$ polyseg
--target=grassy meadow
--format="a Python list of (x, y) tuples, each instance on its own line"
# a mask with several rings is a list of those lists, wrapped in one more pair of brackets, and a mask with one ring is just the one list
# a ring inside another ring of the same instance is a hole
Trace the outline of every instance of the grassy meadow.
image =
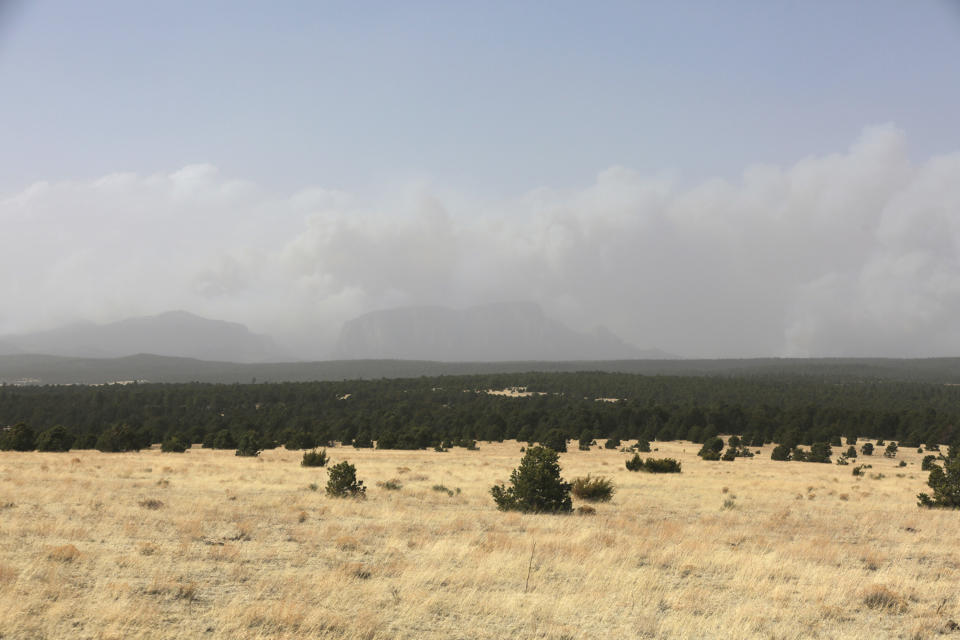
[[(920, 510), (915, 495), (927, 487), (916, 450), (901, 450), (895, 461), (876, 455), (857, 460), (874, 465), (862, 479), (851, 475), (852, 466), (770, 461), (770, 445), (756, 458), (705, 463), (694, 455), (700, 446), (685, 442), (657, 443), (653, 457), (676, 457), (683, 462), (683, 474), (659, 475), (627, 472), (624, 453), (601, 449), (560, 454), (564, 477), (605, 474), (618, 488), (611, 502), (596, 504), (595, 515), (524, 515), (496, 511), (489, 486), (506, 480), (521, 458), (519, 443), (508, 442), (446, 452), (327, 449), (333, 463), (349, 459), (368, 488), (366, 501), (325, 497), (326, 469), (300, 467), (301, 452), (275, 449), (250, 459), (196, 447), (185, 454), (72, 452), (63, 454), (0, 452), (0, 639), (37, 638), (498, 638), (929, 638), (952, 632), (952, 620), (960, 620), (960, 547), (956, 544), (960, 512)], [(401, 489), (377, 486), (392, 479)]]

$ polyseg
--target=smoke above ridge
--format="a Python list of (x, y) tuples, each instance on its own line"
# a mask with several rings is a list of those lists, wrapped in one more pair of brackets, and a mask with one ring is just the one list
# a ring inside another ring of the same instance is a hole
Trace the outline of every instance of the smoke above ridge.
[(629, 342), (694, 357), (782, 356), (943, 356), (960, 354), (960, 151), (911, 164), (905, 134), (890, 124), (869, 128), (844, 152), (801, 159), (789, 167), (751, 165), (735, 181), (716, 179), (689, 186), (667, 175), (642, 175), (622, 166), (606, 169), (587, 187), (576, 189), (539, 188), (509, 200), (489, 201), (424, 181), (368, 193), (346, 193), (314, 186), (291, 194), (275, 194), (253, 182), (224, 177), (213, 165), (191, 165), (165, 175), (112, 174), (93, 181), (51, 181), (0, 196), (0, 335), (50, 327), (77, 320), (107, 321), (177, 309), (244, 323), (314, 358), (327, 352), (343, 322), (367, 311), (407, 305), (436, 304), (459, 307), (505, 300), (536, 300), (549, 314), (579, 330), (602, 324)]

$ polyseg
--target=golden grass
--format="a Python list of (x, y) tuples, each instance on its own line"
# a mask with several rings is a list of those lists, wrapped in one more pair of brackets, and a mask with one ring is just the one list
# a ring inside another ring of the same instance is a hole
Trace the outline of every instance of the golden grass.
[[(920, 454), (903, 450), (897, 460), (868, 457), (880, 479), (852, 477), (851, 466), (772, 462), (768, 446), (758, 458), (705, 463), (695, 456), (697, 444), (659, 442), (654, 457), (676, 457), (683, 462), (683, 474), (652, 475), (625, 471), (626, 454), (602, 449), (561, 454), (564, 476), (605, 475), (618, 487), (612, 501), (593, 505), (594, 515), (550, 516), (497, 512), (487, 490), (507, 477), (521, 457), (519, 444), (511, 442), (443, 453), (328, 449), (334, 462), (350, 460), (369, 489), (365, 502), (325, 497), (326, 469), (300, 467), (302, 452), (266, 451), (258, 460), (195, 448), (185, 454), (20, 453), (0, 452), (0, 638), (548, 638), (933, 638), (960, 617), (956, 586), (960, 581), (959, 512), (918, 510), (915, 495), (925, 487)], [(398, 491), (376, 486), (391, 480), (403, 485)]]

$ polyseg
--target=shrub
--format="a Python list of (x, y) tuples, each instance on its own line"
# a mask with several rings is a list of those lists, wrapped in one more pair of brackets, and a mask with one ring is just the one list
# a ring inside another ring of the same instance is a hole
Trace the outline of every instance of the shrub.
[(832, 452), (830, 443), (826, 442), (815, 442), (811, 447), (809, 454), (807, 456), (806, 461), (810, 462), (825, 463), (830, 463), (830, 457)]
[(872, 468), (872, 465), (867, 464), (863, 464), (855, 467), (852, 471), (852, 476), (861, 476), (865, 475), (864, 469)]
[(352, 444), (353, 448), (373, 448), (374, 444), (368, 432), (362, 431), (353, 439)]
[(581, 499), (593, 502), (606, 502), (610, 500), (615, 492), (615, 488), (611, 481), (604, 477), (591, 478), (589, 474), (585, 477), (579, 477), (574, 479), (571, 486), (571, 491), (574, 496)]
[(906, 467), (907, 465), (906, 461), (902, 460), (901, 460), (898, 465), (898, 467)]
[(454, 496), (454, 491), (441, 484), (432, 485), (431, 489), (436, 492), (445, 493), (449, 496)]
[(698, 453), (699, 456), (705, 460), (720, 460), (720, 452), (724, 446), (723, 440), (718, 437), (711, 437), (702, 446)]
[(931, 454), (924, 457), (921, 466), (921, 470), (926, 471), (930, 471), (935, 466), (936, 456)]
[(737, 456), (737, 450), (732, 448), (728, 448), (724, 453), (721, 458), (721, 460), (726, 461), (734, 461)]
[(140, 448), (136, 436), (128, 425), (123, 425), (111, 427), (101, 433), (96, 442), (95, 448), (102, 452), (115, 452), (138, 451)]
[(558, 429), (550, 429), (540, 438), (539, 443), (542, 446), (551, 449), (556, 452), (567, 452), (567, 441), (566, 437), (562, 431)]
[(62, 452), (69, 451), (73, 443), (73, 438), (67, 430), (63, 426), (57, 425), (39, 434), (37, 438), (36, 445), (38, 451), (57, 452)]
[(391, 480), (385, 481), (377, 483), (377, 486), (386, 490), (396, 491), (402, 489), (402, 483), (397, 479), (393, 479)]
[(260, 455), (262, 448), (258, 434), (252, 430), (247, 430), (239, 439), (235, 456), (255, 457)]
[(512, 472), (510, 478), (510, 486), (496, 485), (491, 488), (491, 494), (499, 510), (516, 510), (524, 512), (569, 512), (573, 509), (570, 494), (571, 485), (561, 479), (557, 451), (540, 446), (528, 448), (518, 467)]
[(332, 466), (328, 470), (328, 481), (326, 487), (326, 494), (331, 497), (356, 497), (361, 498), (365, 497), (365, 488), (362, 481), (358, 481), (356, 477), (356, 467), (345, 461)]
[(10, 429), (4, 433), (0, 434), (0, 450), (9, 450), (25, 452), (34, 450), (36, 447), (36, 437), (34, 431), (24, 423), (21, 422), (15, 425)]
[(584, 451), (589, 451), (593, 441), (591, 433), (588, 431), (583, 431), (580, 436), (578, 442), (578, 446), (579, 450)]
[(905, 599), (884, 585), (873, 585), (865, 590), (863, 594), (862, 601), (868, 608), (884, 610), (890, 610), (896, 613), (901, 613), (908, 607)]
[(655, 458), (647, 458), (643, 465), (642, 470), (651, 473), (681, 473), (681, 463), (675, 459), (671, 458), (653, 459)]
[(303, 457), (301, 462), (301, 466), (308, 467), (325, 467), (328, 461), (328, 456), (325, 449), (319, 451), (315, 450), (304, 452)]
[(604, 444), (604, 448), (609, 449), (616, 449), (621, 446), (621, 442), (620, 438), (615, 437), (611, 437), (606, 440)]
[(626, 466), (627, 470), (632, 471), (640, 471), (643, 467), (644, 463), (639, 454), (634, 454), (633, 458), (626, 461)]
[(204, 448), (222, 449), (235, 449), (237, 446), (237, 442), (230, 430), (226, 429), (222, 429), (214, 433), (209, 434), (204, 438), (203, 445)]
[(790, 447), (785, 444), (780, 444), (773, 449), (771, 453), (771, 459), (778, 461), (786, 461), (790, 460), (791, 452)]
[(651, 450), (649, 441), (643, 438), (641, 438), (634, 446), (635, 450), (639, 452), (650, 452)]
[(180, 437), (176, 435), (172, 435), (165, 439), (161, 444), (161, 451), (165, 453), (169, 452), (180, 453), (186, 452), (190, 445)]

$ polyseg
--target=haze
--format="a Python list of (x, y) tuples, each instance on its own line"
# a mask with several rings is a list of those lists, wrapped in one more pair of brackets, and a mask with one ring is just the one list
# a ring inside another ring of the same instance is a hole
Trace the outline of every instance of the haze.
[(0, 14), (0, 335), (49, 329), (75, 321), (107, 322), (176, 310), (247, 324), (302, 359), (329, 353), (344, 322), (373, 310), (438, 304), (456, 309), (505, 301), (530, 301), (579, 332), (603, 326), (631, 344), (691, 357), (806, 356), (960, 356), (960, 10), (953, 1), (821, 3), (550, 3), (412, 3), (21, 3)]

